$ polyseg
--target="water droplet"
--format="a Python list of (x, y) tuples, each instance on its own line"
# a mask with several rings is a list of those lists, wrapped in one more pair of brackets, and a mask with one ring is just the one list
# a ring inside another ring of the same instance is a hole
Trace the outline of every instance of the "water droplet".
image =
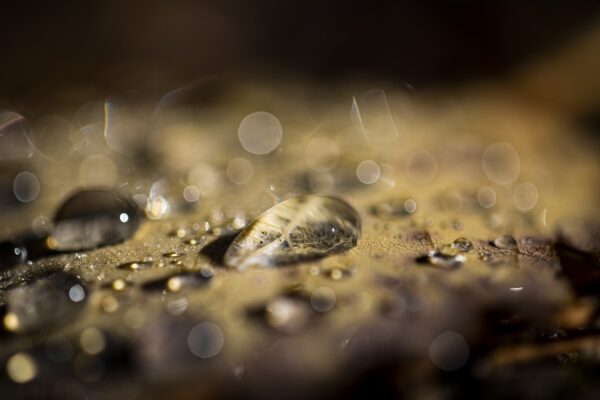
[(358, 164), (356, 171), (356, 174), (360, 182), (367, 184), (372, 184), (378, 181), (380, 177), (381, 173), (381, 169), (377, 163), (371, 160), (365, 160)]
[(34, 200), (38, 197), (40, 190), (40, 183), (36, 175), (30, 172), (25, 171), (18, 173), (15, 178), (13, 184), (13, 191), (15, 196), (20, 202), (24, 203), (28, 203)]
[[(410, 200), (414, 203), (412, 199), (395, 198), (386, 201), (380, 202), (371, 206), (370, 211), (373, 215), (385, 220), (389, 220), (402, 217), (407, 215), (413, 212), (415, 210), (409, 211), (412, 207), (405, 207), (407, 201)], [(416, 202), (414, 207), (416, 210)]]
[[(49, 248), (64, 251), (71, 251), (95, 248), (121, 242), (129, 238), (136, 232), (140, 222), (137, 209), (134, 204), (110, 191), (102, 190), (83, 190), (69, 197), (59, 208), (54, 219), (54, 228), (48, 240)], [(123, 213), (128, 216), (127, 221), (122, 223)]]
[(432, 342), (429, 348), (429, 353), (431, 360), (435, 366), (445, 371), (453, 371), (462, 368), (467, 362), (469, 355), (469, 347), (463, 336), (453, 331), (446, 331), (435, 338)]
[[(87, 290), (82, 282), (74, 276), (63, 272), (57, 272), (29, 283), (9, 290), (6, 295), (8, 313), (5, 317), (5, 327), (7, 322), (7, 316), (14, 320), (12, 324), (14, 331), (26, 333), (35, 332), (50, 327), (73, 321), (74, 317), (84, 308)], [(83, 294), (79, 293), (83, 297), (80, 301), (76, 302), (71, 299), (72, 287), (80, 286)]]
[(200, 358), (211, 358), (220, 353), (225, 341), (223, 332), (219, 326), (211, 322), (202, 322), (191, 329), (187, 338), (188, 349), (196, 356)]
[(28, 354), (24, 352), (20, 352), (10, 357), (6, 366), (6, 370), (9, 377), (15, 382), (20, 384), (28, 382), (32, 380), (36, 377), (38, 370), (36, 361)]
[(493, 243), (495, 247), (502, 249), (516, 249), (517, 247), (517, 242), (514, 238), (514, 237), (508, 235), (504, 235), (499, 237), (495, 239)]
[(338, 281), (336, 280), (340, 280), (351, 277), (352, 276), (352, 272), (346, 269), (340, 268), (331, 268), (327, 273), (328, 276), (332, 279)]
[(267, 112), (262, 111), (247, 115), (241, 122), (238, 129), (238, 137), (244, 149), (250, 153), (260, 155), (269, 153), (278, 147), (282, 137), (283, 130), (279, 119), (273, 115)]
[(463, 264), (465, 260), (465, 256), (462, 254), (455, 254), (451, 252), (444, 251), (437, 249), (428, 252), (427, 256), (423, 259), (419, 259), (419, 261), (426, 261), (430, 264), (434, 266), (446, 269), (453, 269), (457, 268)]
[(409, 156), (406, 161), (406, 171), (409, 178), (412, 181), (419, 184), (425, 184), (431, 182), (437, 174), (438, 170), (437, 160), (433, 154), (425, 150), (421, 150), (414, 153)]
[(513, 201), (517, 208), (521, 211), (528, 211), (532, 209), (537, 203), (539, 198), (539, 193), (537, 188), (534, 184), (529, 182), (519, 184), (514, 190), (513, 193)]
[(150, 269), (155, 264), (151, 261), (133, 261), (131, 262), (127, 262), (116, 267), (120, 269), (135, 271)]
[(237, 236), (225, 253), (224, 260), (226, 265), (240, 269), (253, 265), (266, 266), (282, 264), (318, 257), (350, 249), (355, 246), (360, 235), (360, 217), (352, 207), (339, 198), (321, 195), (306, 195), (292, 198), (273, 207), (257, 218)]
[(265, 321), (270, 327), (280, 332), (287, 333), (292, 333), (297, 332), (303, 328), (309, 323), (313, 312), (306, 302), (300, 298), (285, 296), (278, 296), (267, 303), (264, 312)]
[(462, 252), (466, 252), (470, 251), (473, 247), (473, 245), (471, 241), (463, 237), (459, 238), (458, 238), (452, 243), (452, 247)]
[(27, 249), (22, 245), (8, 241), (0, 242), (0, 270), (10, 267), (14, 265), (23, 264), (27, 261)]
[(153, 290), (160, 291), (167, 290), (171, 292), (179, 292), (183, 290), (201, 287), (207, 284), (212, 277), (212, 273), (208, 273), (204, 270), (199, 272), (186, 272), (166, 277), (161, 278), (144, 283), (142, 287), (146, 290)]
[(228, 177), (234, 184), (241, 185), (248, 183), (252, 178), (254, 173), (254, 169), (251, 162), (246, 159), (242, 157), (238, 157), (230, 160), (227, 166), (226, 172)]
[(495, 143), (488, 146), (484, 151), (482, 155), (482, 165), (485, 175), (493, 182), (504, 185), (509, 184), (516, 180), (520, 173), (520, 158), (514, 147), (507, 143)]

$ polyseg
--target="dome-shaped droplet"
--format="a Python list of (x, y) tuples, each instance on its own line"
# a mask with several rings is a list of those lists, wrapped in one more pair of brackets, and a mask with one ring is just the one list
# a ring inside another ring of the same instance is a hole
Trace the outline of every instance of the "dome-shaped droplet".
[[(32, 333), (69, 322), (84, 308), (87, 290), (85, 284), (79, 279), (73, 275), (61, 272), (57, 272), (27, 284), (10, 289), (6, 294), (7, 313), (5, 317), (5, 325), (12, 331), (22, 333)], [(8, 319), (11, 324), (6, 324)]]
[(126, 240), (136, 232), (140, 222), (138, 210), (132, 202), (108, 190), (84, 190), (73, 195), (66, 200), (57, 211), (54, 221), (54, 228), (48, 242), (49, 246), (54, 249), (64, 251), (71, 251), (87, 249), (114, 244)]
[(312, 258), (321, 257), (349, 249), (355, 246), (360, 235), (361, 226), (359, 214), (346, 202), (336, 197), (321, 195), (305, 195), (292, 198), (273, 207), (254, 220), (236, 237), (225, 253), (224, 260), (226, 265), (240, 269), (253, 265), (267, 266), (284, 264)]

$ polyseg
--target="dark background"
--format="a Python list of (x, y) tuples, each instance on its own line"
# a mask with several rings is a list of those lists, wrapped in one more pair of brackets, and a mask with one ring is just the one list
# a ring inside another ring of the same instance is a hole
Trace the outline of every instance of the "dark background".
[(2, 50), (0, 65), (0, 98), (25, 110), (33, 103), (80, 103), (82, 98), (94, 94), (151, 85), (162, 89), (172, 88), (209, 75), (242, 76), (281, 74), (321, 81), (338, 81), (342, 79), (379, 78), (420, 87), (461, 84), (474, 79), (502, 76), (521, 64), (562, 44), (591, 26), (599, 15), (598, 1), (409, 1), (312, 1), (259, 0), (249, 1), (216, 0), (200, 1), (129, 0), (77, 1), (55, 0), (51, 1), (3, 1), (0, 14), (0, 34)]

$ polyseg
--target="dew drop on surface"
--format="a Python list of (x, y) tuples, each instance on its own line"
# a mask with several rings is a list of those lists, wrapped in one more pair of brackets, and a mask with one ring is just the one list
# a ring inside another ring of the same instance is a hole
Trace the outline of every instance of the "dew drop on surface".
[(372, 184), (378, 181), (381, 175), (381, 170), (378, 164), (371, 160), (365, 160), (358, 164), (356, 171), (356, 174), (360, 182), (366, 184)]
[(508, 235), (504, 235), (497, 238), (493, 241), (494, 246), (501, 249), (516, 249), (517, 247), (517, 242), (514, 237)]
[(494, 206), (496, 202), (496, 193), (494, 189), (488, 186), (484, 186), (478, 190), (477, 199), (480, 205), (485, 208), (490, 208)]
[(274, 150), (278, 147), (281, 140), (283, 131), (282, 126), (278, 118), (267, 112), (262, 111), (249, 114), (243, 118), (238, 129), (238, 135), (240, 142), (244, 149), (250, 153), (258, 155), (266, 154)]
[(38, 372), (37, 362), (28, 354), (24, 352), (20, 352), (10, 357), (6, 365), (6, 371), (11, 380), (17, 383), (22, 384), (30, 381), (34, 379)]
[(446, 269), (454, 269), (459, 267), (463, 264), (465, 260), (465, 256), (462, 254), (454, 254), (436, 249), (428, 252), (427, 257), (427, 262), (432, 265), (438, 267)]
[(323, 286), (315, 289), (312, 291), (310, 301), (311, 305), (316, 311), (321, 312), (326, 312), (331, 310), (335, 306), (336, 300), (335, 292), (331, 288)]
[(429, 348), (429, 355), (433, 364), (442, 370), (447, 371), (454, 371), (463, 367), (466, 363), (469, 357), (469, 347), (463, 336), (453, 331), (446, 331), (435, 338), (432, 342)]
[(144, 270), (152, 268), (154, 264), (152, 261), (131, 261), (117, 266), (118, 269), (128, 270), (135, 271)]
[[(82, 282), (74, 276), (63, 272), (57, 272), (24, 285), (13, 288), (6, 293), (7, 315), (11, 315), (17, 332), (28, 333), (34, 332), (73, 321), (74, 317), (85, 308), (86, 299), (85, 294), (87, 290)], [(84, 295), (80, 301), (75, 302), (70, 298), (72, 288), (77, 285), (82, 288)]]
[(222, 329), (217, 324), (210, 322), (202, 322), (191, 329), (188, 335), (187, 342), (190, 352), (200, 358), (211, 358), (219, 354), (223, 347), (225, 340)]
[(27, 260), (27, 251), (26, 247), (20, 244), (9, 241), (0, 242), (0, 270), (16, 265), (25, 263)]
[(279, 296), (268, 302), (265, 308), (265, 320), (268, 325), (275, 330), (285, 333), (294, 333), (299, 331), (307, 325), (310, 321), (312, 311), (306, 303), (306, 302), (298, 298), (283, 296)]
[(484, 172), (488, 179), (498, 184), (506, 185), (515, 181), (518, 177), (520, 173), (520, 158), (514, 147), (507, 143), (495, 143), (487, 146), (482, 155), (482, 167)]
[(432, 181), (436, 177), (438, 170), (437, 160), (433, 154), (425, 150), (421, 150), (414, 153), (409, 156), (406, 161), (406, 172), (410, 180), (418, 184), (426, 184)]
[(458, 238), (452, 243), (452, 247), (462, 252), (466, 252), (470, 251), (473, 247), (473, 245), (471, 241), (463, 237), (459, 238)]
[[(72, 251), (88, 249), (119, 243), (129, 238), (137, 231), (140, 221), (137, 208), (132, 202), (110, 191), (104, 190), (85, 190), (78, 192), (66, 199), (55, 214), (53, 231), (47, 241), (50, 248), (61, 251)], [(126, 222), (122, 222), (124, 213), (128, 216)]]
[(226, 171), (227, 175), (231, 182), (237, 185), (242, 185), (248, 183), (252, 178), (254, 174), (254, 171), (252, 163), (246, 159), (242, 157), (238, 157), (233, 159), (229, 161)]
[(513, 193), (513, 201), (516, 207), (521, 211), (528, 211), (532, 209), (537, 203), (539, 198), (539, 193), (537, 188), (534, 184), (529, 182), (519, 184), (514, 190)]
[[(407, 215), (413, 212), (415, 210), (409, 211), (411, 207), (406, 208), (405, 205), (408, 199), (400, 198), (389, 199), (389, 200), (380, 202), (371, 206), (370, 209), (371, 214), (376, 216), (381, 219), (388, 220), (399, 218)], [(415, 207), (416, 210), (416, 204)]]
[(19, 114), (13, 111), (4, 109), (0, 109), (0, 160), (11, 160), (29, 158), (33, 153), (33, 147), (29, 138), (29, 130), (25, 118)]
[(316, 171), (328, 171), (332, 169), (337, 165), (340, 154), (339, 148), (336, 142), (326, 137), (318, 137), (309, 141), (305, 149), (305, 158), (306, 162), (310, 168)]
[(30, 172), (24, 171), (18, 174), (15, 178), (13, 184), (13, 191), (15, 196), (20, 202), (24, 203), (28, 203), (34, 200), (38, 197), (40, 190), (40, 184), (39, 180), (36, 175)]
[(227, 266), (242, 269), (252, 265), (265, 266), (282, 265), (307, 259), (321, 257), (347, 250), (355, 246), (360, 236), (361, 226), (359, 214), (347, 203), (337, 197), (321, 195), (305, 195), (292, 198), (277, 205), (268, 210), (251, 222), (235, 239), (225, 253), (224, 261)]

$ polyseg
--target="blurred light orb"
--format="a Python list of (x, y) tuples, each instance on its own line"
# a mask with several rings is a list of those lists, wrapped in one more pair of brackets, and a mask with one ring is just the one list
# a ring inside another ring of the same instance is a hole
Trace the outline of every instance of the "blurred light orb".
[(21, 352), (10, 357), (6, 365), (6, 370), (9, 377), (16, 383), (25, 383), (33, 380), (36, 376), (38, 371), (37, 364), (33, 358), (28, 353)]
[(493, 143), (484, 150), (481, 161), (483, 170), (488, 179), (498, 184), (506, 185), (515, 181), (518, 177), (520, 173), (520, 158), (513, 146), (507, 143)]
[(30, 172), (24, 171), (17, 174), (13, 182), (13, 191), (15, 196), (20, 202), (24, 203), (28, 203), (34, 200), (38, 197), (40, 190), (40, 183), (36, 175)]
[(413, 213), (415, 212), (417, 208), (417, 204), (415, 200), (411, 198), (409, 198), (403, 203), (403, 207), (406, 212), (409, 213)]
[(199, 189), (201, 196), (208, 196), (215, 193), (222, 186), (221, 176), (220, 172), (216, 168), (209, 164), (205, 163), (198, 163), (188, 172), (187, 179), (187, 183), (194, 186)]
[(80, 302), (84, 300), (86, 296), (85, 292), (82, 286), (78, 284), (72, 286), (69, 291), (69, 297), (71, 301), (76, 302)]
[(188, 335), (187, 342), (189, 350), (196, 356), (200, 358), (210, 358), (215, 356), (220, 353), (224, 344), (224, 337), (223, 332), (219, 326), (210, 322), (202, 322), (191, 329)]
[(516, 207), (521, 211), (528, 211), (532, 209), (537, 203), (539, 198), (539, 193), (537, 188), (534, 184), (529, 182), (519, 184), (514, 190), (513, 193), (513, 200)]
[(192, 185), (189, 185), (184, 188), (183, 192), (183, 196), (184, 200), (190, 203), (195, 203), (199, 201), (200, 197), (200, 191), (196, 186)]
[(329, 287), (324, 286), (316, 288), (312, 291), (310, 301), (312, 306), (316, 311), (321, 312), (326, 312), (330, 310), (334, 307), (336, 300), (335, 292)]
[(103, 351), (106, 345), (106, 341), (103, 333), (97, 328), (93, 327), (89, 327), (84, 330), (81, 334), (79, 340), (82, 349), (87, 353), (91, 355), (98, 354)]
[(453, 331), (446, 331), (435, 338), (432, 342), (429, 348), (429, 355), (433, 364), (442, 370), (447, 371), (453, 371), (462, 368), (467, 362), (469, 355), (469, 347), (463, 336)]
[(306, 146), (305, 151), (305, 159), (309, 167), (314, 170), (323, 172), (331, 170), (337, 165), (340, 154), (339, 148), (336, 142), (328, 138), (322, 137), (312, 139)]
[(45, 347), (46, 356), (52, 361), (58, 363), (63, 363), (69, 361), (73, 356), (74, 352), (73, 347), (66, 335), (59, 334), (55, 334), (50, 336), (46, 342)]
[(170, 205), (167, 199), (160, 195), (153, 195), (148, 198), (145, 210), (147, 217), (153, 220), (156, 220), (164, 218), (169, 215), (170, 211)]
[(227, 166), (226, 172), (228, 177), (234, 184), (238, 185), (242, 185), (248, 183), (252, 178), (254, 174), (254, 169), (252, 163), (248, 160), (242, 157), (238, 157), (230, 160)]
[(433, 154), (425, 150), (421, 150), (413, 153), (407, 158), (405, 168), (406, 166), (406, 172), (410, 180), (418, 184), (426, 184), (432, 181), (437, 174), (438, 170), (437, 160)]
[(279, 145), (282, 138), (283, 128), (278, 118), (267, 112), (261, 111), (252, 113), (243, 118), (238, 129), (238, 136), (241, 144), (246, 151), (253, 154), (260, 155), (266, 154), (276, 149)]
[(479, 189), (477, 193), (477, 199), (480, 205), (485, 208), (490, 208), (494, 206), (496, 202), (496, 193), (494, 189), (488, 186), (484, 186)]
[(378, 181), (381, 175), (381, 170), (379, 165), (375, 162), (371, 160), (365, 160), (358, 164), (356, 171), (356, 174), (360, 182), (367, 184), (372, 184)]

